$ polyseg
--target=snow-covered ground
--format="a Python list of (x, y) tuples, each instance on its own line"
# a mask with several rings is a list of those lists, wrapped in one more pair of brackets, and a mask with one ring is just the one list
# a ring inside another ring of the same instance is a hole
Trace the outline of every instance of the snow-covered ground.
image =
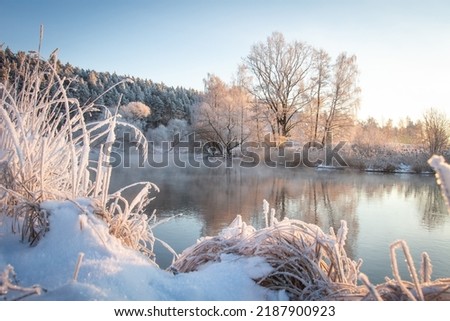
[[(85, 214), (70, 201), (48, 201), (41, 204), (50, 214), (50, 230), (34, 248), (20, 241), (20, 234), (11, 234), (11, 221), (0, 215), (0, 273), (10, 264), (15, 269), (17, 284), (22, 287), (30, 287), (37, 284), (46, 290), (40, 295), (27, 296), (27, 300), (237, 300), (287, 300), (287, 296), (282, 292), (274, 292), (257, 285), (254, 280), (263, 276), (273, 269), (262, 257), (240, 257), (233, 255), (222, 255), (221, 262), (206, 264), (198, 271), (174, 275), (159, 268), (140, 253), (123, 247), (120, 241), (109, 235), (106, 224), (91, 214), (88, 200), (78, 200), (86, 209)], [(84, 253), (77, 280), (73, 280), (79, 253)], [(22, 296), (21, 292), (9, 290), (5, 297), (9, 300)]]

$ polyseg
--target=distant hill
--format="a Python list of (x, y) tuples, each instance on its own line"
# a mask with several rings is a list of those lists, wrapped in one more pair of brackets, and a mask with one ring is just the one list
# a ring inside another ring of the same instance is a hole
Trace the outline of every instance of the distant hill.
[[(106, 72), (99, 72), (92, 70), (88, 70), (73, 66), (69, 63), (63, 64), (59, 60), (57, 63), (59, 76), (65, 77), (71, 81), (68, 92), (70, 98), (77, 98), (82, 105), (91, 102), (114, 85), (126, 78), (130, 78), (134, 82), (127, 82), (115, 87), (106, 93), (96, 101), (96, 104), (110, 107), (117, 106), (121, 93), (122, 95), (121, 106), (133, 101), (142, 102), (152, 108), (152, 113), (147, 122), (148, 127), (156, 127), (161, 124), (166, 125), (172, 119), (184, 119), (191, 123), (191, 111), (193, 106), (198, 103), (201, 94), (197, 91), (180, 87), (171, 87), (167, 86), (162, 83), (155, 83), (150, 80), (132, 77)], [(9, 70), (13, 76), (18, 67), (20, 59), (27, 55), (23, 52), (13, 53), (9, 48), (3, 49), (0, 46), (0, 81), (5, 81)]]

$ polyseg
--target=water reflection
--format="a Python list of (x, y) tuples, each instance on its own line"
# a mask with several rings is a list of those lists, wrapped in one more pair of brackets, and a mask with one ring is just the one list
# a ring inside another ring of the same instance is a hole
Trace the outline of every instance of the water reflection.
[(435, 185), (427, 185), (429, 186), (424, 186), (423, 191), (418, 197), (419, 202), (419, 206), (422, 213), (422, 223), (427, 229), (432, 230), (438, 228), (443, 225), (448, 218), (447, 213), (442, 209), (445, 208), (445, 201), (441, 196), (441, 192), (439, 186)]
[[(113, 173), (113, 189), (136, 181), (149, 180), (157, 184), (162, 191), (151, 204), (151, 210), (156, 207), (158, 215), (164, 217), (182, 213), (186, 218), (176, 219), (158, 231), (160, 237), (181, 252), (183, 248), (192, 245), (197, 237), (217, 234), (239, 214), (249, 223), (256, 227), (263, 227), (262, 202), (265, 198), (276, 211), (277, 219), (290, 218), (297, 219), (316, 224), (326, 231), (331, 227), (338, 230), (341, 220), (345, 220), (350, 228), (346, 248), (350, 257), (364, 259), (367, 263), (363, 271), (369, 274), (373, 273), (372, 280), (381, 282), (386, 275), (390, 275), (390, 265), (388, 253), (389, 244), (399, 238), (406, 238), (413, 250), (422, 251), (422, 245), (428, 245), (427, 251), (436, 252), (435, 257), (439, 256), (441, 261), (442, 252), (450, 250), (450, 229), (449, 216), (433, 176), (368, 174), (348, 171), (334, 171), (307, 169), (254, 169), (234, 167), (235, 168), (192, 168), (130, 169), (124, 170), (116, 169)], [(442, 261), (442, 270), (435, 267), (435, 271), (444, 275), (450, 261), (450, 257)], [(170, 263), (170, 259), (162, 258), (160, 262), (164, 267)], [(426, 239), (425, 231), (430, 237)]]

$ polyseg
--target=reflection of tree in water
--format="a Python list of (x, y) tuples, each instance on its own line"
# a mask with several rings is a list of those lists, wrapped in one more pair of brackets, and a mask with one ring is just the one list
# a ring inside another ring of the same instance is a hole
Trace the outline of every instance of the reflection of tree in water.
[[(347, 250), (351, 256), (354, 251), (355, 244), (358, 234), (358, 220), (355, 214), (358, 200), (358, 196), (355, 192), (358, 181), (355, 177), (342, 175), (323, 175), (313, 170), (274, 170), (267, 172), (253, 172), (241, 173), (240, 196), (241, 194), (239, 207), (245, 221), (249, 222), (256, 227), (264, 227), (264, 217), (262, 213), (262, 200), (266, 199), (276, 211), (276, 217), (280, 220), (286, 218), (298, 219), (318, 225), (327, 232), (331, 226), (337, 231), (341, 220), (346, 220), (350, 230), (347, 243)], [(251, 218), (247, 214), (252, 214)]]
[(326, 231), (331, 227), (336, 231), (339, 229), (341, 220), (345, 220), (349, 228), (349, 232), (346, 246), (346, 250), (350, 257), (353, 257), (354, 250), (356, 246), (356, 242), (359, 231), (358, 219), (356, 215), (356, 209), (358, 202), (358, 195), (355, 191), (355, 181), (338, 174), (338, 179), (334, 179), (334, 175), (322, 175), (313, 176), (308, 179), (302, 192), (303, 204), (298, 218), (307, 222), (316, 224)]
[(347, 221), (349, 231), (346, 249), (351, 258), (355, 252), (359, 231), (358, 215), (356, 211), (361, 200), (382, 199), (389, 194), (401, 195), (415, 203), (414, 199), (418, 199), (424, 215), (421, 219), (424, 225), (431, 229), (441, 224), (447, 216), (440, 192), (432, 177), (356, 173), (349, 171), (320, 171), (309, 169), (265, 169), (257, 168), (247, 169), (236, 166), (232, 168), (184, 168), (168, 168), (151, 171), (143, 169), (115, 173), (114, 179), (122, 186), (134, 181), (150, 180), (157, 184), (162, 191), (151, 204), (152, 209), (156, 208), (158, 213), (187, 213), (202, 221), (202, 235), (215, 235), (231, 223), (238, 213), (242, 216), (244, 221), (258, 228), (264, 227), (264, 217), (262, 213), (262, 202), (265, 198), (274, 209), (279, 220), (286, 218), (299, 219), (319, 226), (326, 232), (331, 226), (337, 231), (341, 220)]
[(379, 199), (391, 194), (393, 190), (394, 186), (398, 189), (398, 177), (392, 175), (381, 173), (368, 173), (362, 176), (361, 187), (363, 188), (360, 190), (367, 199)]
[(168, 212), (176, 214), (181, 213), (187, 208), (193, 208), (200, 220), (204, 222), (202, 229), (202, 235), (215, 235), (231, 223), (238, 213), (242, 216), (244, 221), (258, 228), (264, 227), (265, 221), (262, 212), (262, 203), (265, 198), (276, 211), (277, 218), (282, 221), (285, 217), (303, 220), (307, 222), (316, 224), (327, 231), (331, 226), (337, 230), (341, 219), (345, 219), (348, 223), (350, 231), (347, 249), (351, 253), (352, 244), (358, 233), (357, 220), (355, 216), (356, 200), (355, 193), (350, 192), (346, 186), (350, 184), (343, 174), (333, 180), (329, 180), (329, 175), (320, 175), (315, 170), (283, 169), (246, 169), (238, 167), (228, 168), (181, 169), (173, 168), (160, 169), (150, 173), (145, 168), (124, 173), (115, 173), (118, 181), (126, 180), (137, 181), (145, 179), (150, 179), (158, 185), (161, 191), (151, 205), (157, 209), (158, 213)]
[(275, 178), (274, 180), (273, 178), (272, 189), (274, 193), (273, 199), (274, 197), (274, 203), (272, 206), (276, 207), (277, 213), (277, 217), (279, 220), (283, 220), (286, 216), (287, 197), (288, 191), (287, 189), (288, 187), (285, 181), (285, 179), (281, 178)]
[(434, 185), (423, 186), (420, 194), (418, 198), (421, 211), (423, 213), (422, 218), (422, 223), (426, 228), (430, 230), (440, 226), (448, 219), (448, 212), (446, 208), (445, 203), (438, 185), (434, 183)]

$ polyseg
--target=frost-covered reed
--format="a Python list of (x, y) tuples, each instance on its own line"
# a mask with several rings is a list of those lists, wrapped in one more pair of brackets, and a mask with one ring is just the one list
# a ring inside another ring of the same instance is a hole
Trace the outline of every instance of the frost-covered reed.
[[(137, 140), (141, 140), (143, 146), (147, 146), (144, 135), (136, 128), (119, 120), (117, 114), (112, 114), (105, 108), (104, 119), (87, 123), (88, 115), (102, 107), (92, 103), (81, 106), (77, 100), (68, 97), (67, 91), (72, 80), (60, 77), (57, 72), (58, 60), (55, 51), (48, 60), (42, 60), (38, 52), (21, 56), (17, 72), (10, 74), (0, 86), (0, 215), (11, 215), (15, 220), (13, 231), (21, 230), (22, 238), (34, 246), (50, 227), (47, 218), (47, 213), (40, 209), (39, 204), (45, 200), (71, 200), (75, 202), (80, 198), (91, 198), (96, 208), (95, 212), (101, 215), (110, 228), (110, 232), (119, 238), (127, 246), (147, 252), (154, 240), (144, 208), (149, 202), (149, 193), (158, 190), (156, 186), (147, 182), (141, 183), (141, 189), (136, 198), (130, 202), (121, 196), (122, 190), (110, 195), (109, 188), (112, 168), (110, 164), (110, 149), (116, 138), (114, 133), (118, 126), (127, 126), (133, 129)], [(98, 159), (93, 159), (93, 146), (101, 146)]]
[(245, 256), (257, 256), (264, 257), (273, 268), (272, 272), (263, 278), (256, 281), (261, 285), (274, 290), (285, 290), (292, 300), (313, 300), (326, 299), (341, 288), (355, 287), (358, 279), (360, 262), (356, 262), (347, 257), (344, 247), (347, 233), (347, 227), (345, 221), (341, 221), (341, 226), (336, 235), (332, 229), (328, 235), (322, 231), (318, 226), (297, 220), (285, 220), (278, 222), (266, 202), (264, 202), (264, 214), (268, 225), (264, 229), (257, 230), (243, 222), (239, 215), (228, 228), (221, 232), (218, 236), (205, 238), (201, 240), (195, 245), (185, 250), (173, 264), (171, 268), (179, 272), (189, 272), (210, 261), (218, 261), (222, 253), (232, 253)]
[[(450, 300), (450, 278), (446, 278), (433, 280), (431, 278), (432, 268), (431, 261), (427, 253), (422, 253), (421, 267), (418, 275), (414, 262), (407, 245), (405, 241), (400, 240), (393, 243), (390, 248), (393, 279), (387, 277), (385, 282), (376, 286), (372, 284), (364, 274), (360, 274), (360, 279), (363, 283), (363, 287), (359, 287), (351, 298), (353, 300), (378, 300), (401, 301), (405, 300), (418, 301), (446, 301)], [(411, 280), (403, 280), (399, 274), (396, 250), (400, 248), (403, 252)], [(349, 296), (339, 295), (335, 299), (344, 300), (348, 300)]]
[(0, 299), (7, 295), (12, 293), (17, 296), (12, 298), (8, 298), (8, 300), (18, 301), (32, 295), (39, 295), (46, 290), (37, 285), (34, 285), (30, 287), (25, 287), (17, 285), (16, 276), (14, 269), (11, 265), (7, 265), (4, 270), (0, 275)]
[[(425, 252), (422, 256), (420, 275), (417, 272), (406, 242), (402, 241), (394, 242), (391, 247), (391, 258), (393, 279), (386, 278), (386, 282), (378, 285), (371, 284), (369, 278), (359, 271), (362, 262), (353, 260), (347, 256), (344, 246), (348, 230), (345, 221), (341, 221), (341, 226), (336, 234), (331, 228), (329, 235), (322, 231), (318, 226), (297, 220), (286, 219), (280, 222), (275, 219), (274, 212), (269, 210), (269, 205), (265, 200), (263, 210), (268, 226), (259, 230), (247, 225), (239, 216), (217, 236), (202, 238), (194, 245), (184, 251), (169, 269), (177, 273), (190, 272), (209, 262), (219, 261), (222, 254), (231, 253), (244, 256), (261, 256), (274, 268), (268, 275), (255, 281), (259, 284), (273, 290), (285, 290), (291, 300), (433, 300), (450, 300), (450, 279), (431, 280), (432, 267), (430, 259)], [(401, 249), (404, 253), (412, 281), (402, 280), (398, 269), (396, 250)]]

